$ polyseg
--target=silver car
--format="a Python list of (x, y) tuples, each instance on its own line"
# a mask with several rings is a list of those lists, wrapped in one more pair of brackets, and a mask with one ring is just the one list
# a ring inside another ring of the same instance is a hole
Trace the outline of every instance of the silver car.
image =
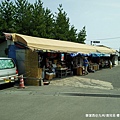
[(18, 73), (16, 65), (13, 59), (10, 58), (0, 57), (0, 84), (6, 84), (4, 83), (14, 82), (18, 80)]

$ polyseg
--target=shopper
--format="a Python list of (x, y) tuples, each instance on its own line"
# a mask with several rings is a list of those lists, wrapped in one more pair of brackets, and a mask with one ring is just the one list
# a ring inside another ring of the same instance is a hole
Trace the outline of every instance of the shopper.
[(112, 63), (110, 59), (109, 62), (110, 69), (112, 69)]
[(88, 68), (89, 62), (86, 56), (83, 61), (83, 65), (85, 70), (85, 74), (88, 74)]

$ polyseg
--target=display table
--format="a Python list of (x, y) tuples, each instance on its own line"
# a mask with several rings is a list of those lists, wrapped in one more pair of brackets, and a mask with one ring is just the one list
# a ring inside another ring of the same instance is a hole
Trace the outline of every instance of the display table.
[(61, 77), (66, 77), (67, 75), (67, 68), (57, 68), (56, 71), (58, 77), (63, 78)]

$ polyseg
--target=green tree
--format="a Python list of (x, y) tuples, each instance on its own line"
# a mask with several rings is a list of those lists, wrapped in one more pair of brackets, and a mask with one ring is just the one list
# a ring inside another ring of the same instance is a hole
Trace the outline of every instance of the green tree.
[(77, 29), (74, 29), (76, 28), (72, 25), (70, 28), (69, 32), (68, 41), (75, 42), (77, 42), (77, 34), (76, 33)]
[(54, 31), (54, 16), (51, 12), (50, 9), (47, 8), (45, 11), (44, 16), (44, 22), (46, 34), (47, 35), (43, 37), (48, 38), (52, 38), (50, 39), (55, 38)]
[(58, 9), (58, 13), (53, 14), (50, 9), (46, 8), (46, 10), (43, 6), (43, 2), (42, 4), (41, 0), (35, 0), (37, 1), (33, 4), (30, 3), (26, 0), (15, 0), (15, 2), (14, 3), (9, 0), (2, 0), (4, 1), (0, 2), (0, 32), (14, 32), (27, 35), (39, 37), (56, 39), (58, 40), (62, 40), (74, 42), (84, 43), (84, 42), (86, 39), (86, 34), (85, 25), (83, 28), (77, 35), (76, 33), (77, 29), (72, 25), (71, 27), (70, 24), (68, 16), (67, 18), (67, 13), (63, 10), (62, 5), (59, 5)]
[(31, 7), (32, 9), (31, 5), (32, 6), (27, 0), (16, 0), (15, 3), (15, 7), (16, 13), (14, 18), (15, 20), (16, 25), (15, 23), (15, 28), (18, 33), (30, 35), (31, 34), (30, 29), (31, 31), (31, 23), (32, 15), (31, 17), (32, 12)]
[(56, 14), (55, 18), (56, 16), (55, 21), (55, 38), (59, 40), (66, 40), (67, 42), (69, 34), (69, 29), (70, 23), (69, 22), (69, 18), (67, 18), (67, 15), (65, 11), (63, 11), (62, 5), (59, 5), (58, 12), (57, 14), (56, 12)]
[(33, 36), (43, 37), (47, 36), (46, 33), (46, 25), (43, 23), (45, 23), (44, 19), (45, 21), (44, 17), (45, 11), (43, 7), (43, 2), (42, 4), (41, 0), (39, 0), (35, 2), (33, 6), (32, 19), (32, 26), (31, 26), (33, 30)]
[(14, 23), (14, 17), (15, 11), (14, 7), (13, 2), (7, 0), (3, 0), (2, 2), (1, 0), (0, 7), (0, 34), (2, 34), (2, 32), (15, 32), (14, 25), (15, 21)]
[(85, 44), (86, 37), (87, 35), (86, 34), (85, 25), (82, 30), (80, 30), (79, 34), (78, 32), (77, 41), (78, 43), (82, 43)]

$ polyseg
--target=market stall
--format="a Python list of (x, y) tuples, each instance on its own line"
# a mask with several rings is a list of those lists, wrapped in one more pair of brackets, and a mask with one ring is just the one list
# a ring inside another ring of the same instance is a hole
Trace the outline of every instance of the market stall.
[[(69, 75), (83, 75), (84, 73), (83, 61), (83, 57), (87, 56), (89, 53), (98, 52), (102, 53), (102, 52), (111, 54), (114, 51), (110, 49), (102, 47), (97, 47), (89, 45), (71, 42), (59, 40), (57, 40), (42, 38), (35, 37), (24, 35), (13, 33), (12, 36), (12, 41), (16, 44), (24, 46), (24, 50), (23, 59), (24, 63), (23, 67), (25, 68), (24, 71), (25, 75), (30, 78), (31, 77), (37, 78), (40, 79), (40, 78), (45, 79), (51, 80), (52, 79), (55, 77), (65, 77)], [(17, 55), (17, 59), (18, 65), (20, 69), (19, 70), (23, 69), (21, 63), (23, 64), (23, 62), (20, 62), (19, 58), (20, 60), (21, 55)], [(93, 64), (93, 69), (97, 69), (100, 67), (97, 67), (94, 65)], [(16, 52), (16, 53), (20, 53), (21, 49)], [(68, 55), (72, 52), (73, 56)], [(74, 54), (79, 54), (76, 56), (74, 56)]]

